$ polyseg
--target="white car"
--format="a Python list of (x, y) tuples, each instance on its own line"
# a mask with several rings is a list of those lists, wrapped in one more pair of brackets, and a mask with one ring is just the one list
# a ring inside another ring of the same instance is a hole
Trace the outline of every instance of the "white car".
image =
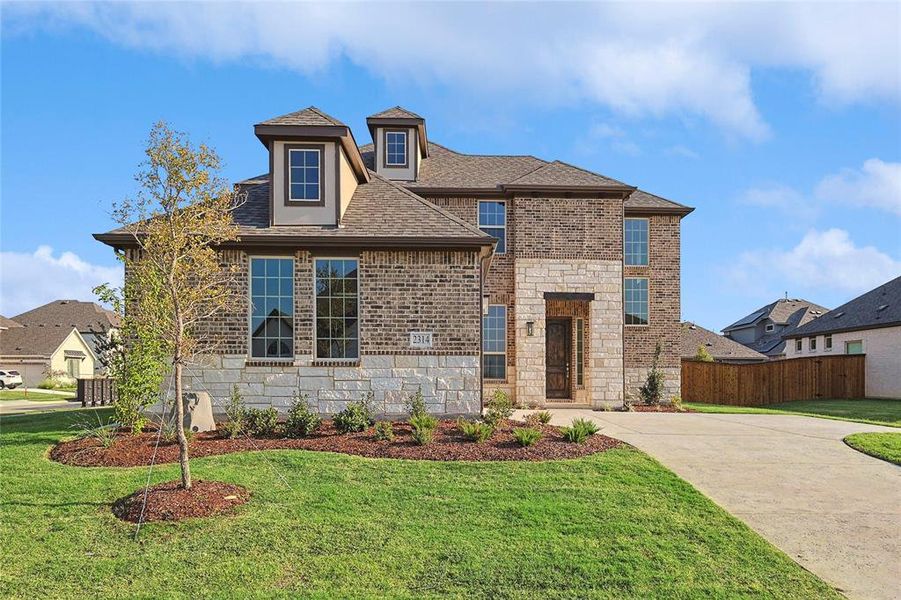
[(19, 372), (14, 370), (0, 370), (0, 389), (8, 388), (13, 389), (23, 384), (22, 378)]

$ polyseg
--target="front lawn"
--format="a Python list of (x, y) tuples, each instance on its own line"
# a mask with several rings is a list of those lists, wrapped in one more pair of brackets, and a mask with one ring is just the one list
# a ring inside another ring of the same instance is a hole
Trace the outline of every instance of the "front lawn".
[(867, 432), (854, 434), (845, 437), (843, 441), (849, 446), (859, 451), (864, 453), (901, 466), (901, 433), (887, 432)]
[[(616, 449), (575, 460), (539, 462), (446, 462), (373, 459), (323, 452), (284, 450), (223, 455), (191, 461), (195, 478), (235, 483), (247, 487), (254, 495), (233, 517), (143, 525), (138, 542), (132, 539), (136, 527), (117, 520), (110, 512), (110, 503), (144, 485), (148, 469), (82, 468), (56, 464), (47, 458), (48, 447), (71, 433), (70, 424), (81, 411), (4, 418), (0, 435), (0, 533), (3, 567), (0, 571), (0, 597), (434, 597), (683, 598), (696, 597), (839, 598), (837, 593), (651, 458), (631, 448)], [(152, 483), (176, 479), (177, 466), (166, 465), (153, 469)]]
[(29, 390), (27, 393), (23, 390), (19, 389), (12, 390), (0, 390), (0, 401), (21, 400), (26, 400), (39, 402), (46, 401), (58, 401), (67, 400), (74, 397), (73, 393), (64, 395), (42, 392), (37, 392)]
[(696, 412), (709, 413), (745, 413), (768, 414), (794, 414), (897, 427), (901, 427), (901, 400), (856, 399), (858, 400), (821, 400), (799, 401), (768, 405), (764, 407), (748, 407), (693, 403), (685, 403), (685, 406)]

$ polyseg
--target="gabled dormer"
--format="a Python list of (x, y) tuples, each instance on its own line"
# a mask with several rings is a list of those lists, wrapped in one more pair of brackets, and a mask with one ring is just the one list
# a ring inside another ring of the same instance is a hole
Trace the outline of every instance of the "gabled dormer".
[(271, 225), (338, 225), (358, 185), (369, 181), (369, 175), (351, 131), (344, 123), (311, 106), (305, 109), (264, 121), (255, 125), (254, 132), (269, 152), (270, 207)]
[(424, 119), (418, 115), (399, 106), (389, 109), (367, 117), (367, 124), (373, 139), (374, 149), (374, 163), (376, 172), (388, 179), (406, 181), (416, 181), (419, 173), (420, 160), (428, 156), (428, 143)]

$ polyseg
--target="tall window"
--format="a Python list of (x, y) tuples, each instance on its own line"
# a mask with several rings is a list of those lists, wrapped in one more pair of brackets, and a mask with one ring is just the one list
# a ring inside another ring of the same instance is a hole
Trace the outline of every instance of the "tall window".
[(293, 278), (294, 262), (292, 258), (251, 258), (251, 356), (262, 358), (294, 358), (293, 332)]
[(321, 150), (317, 148), (288, 148), (288, 201), (320, 201), (322, 197), (321, 192), (322, 174), (322, 161)]
[(817, 347), (817, 339), (815, 336), (809, 338), (809, 350), (812, 351), (816, 351)]
[(802, 351), (802, 339), (798, 337), (795, 341), (795, 349), (796, 353), (801, 353)]
[(506, 305), (489, 305), (487, 314), (482, 316), (483, 342), (483, 379), (505, 379), (506, 375)]
[(386, 139), (386, 166), (394, 166), (407, 167), (407, 131), (387, 131), (385, 135)]
[(342, 259), (330, 258), (315, 260), (316, 331), (316, 357), (320, 359), (359, 359), (358, 261), (354, 259)]
[(627, 278), (624, 280), (625, 322), (626, 325), (647, 325), (649, 320), (648, 309), (648, 278)]
[(66, 358), (67, 368), (67, 372), (70, 377), (76, 379), (80, 377), (80, 364), (81, 360), (77, 358)]
[(832, 335), (825, 335), (824, 338), (824, 350), (829, 351), (831, 351), (833, 346), (832, 337)]
[(505, 245), (506, 219), (505, 202), (501, 201), (480, 201), (479, 206), (478, 227), (487, 234), (498, 239), (496, 250), (497, 253), (501, 254), (505, 253)]
[(578, 387), (584, 385), (584, 320), (580, 318), (576, 320), (576, 383)]
[(624, 254), (625, 264), (631, 266), (648, 266), (648, 219), (642, 218), (626, 218), (624, 224)]

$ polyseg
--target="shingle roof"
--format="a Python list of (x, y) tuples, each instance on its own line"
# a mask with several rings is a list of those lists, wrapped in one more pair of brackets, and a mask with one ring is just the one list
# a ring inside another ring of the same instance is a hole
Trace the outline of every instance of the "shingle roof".
[(768, 318), (777, 324), (784, 325), (791, 323), (795, 327), (804, 324), (822, 314), (826, 313), (829, 309), (803, 299), (780, 299), (754, 311), (723, 329), (725, 331), (753, 324), (764, 318)]
[(796, 329), (787, 337), (799, 337), (841, 331), (851, 331), (901, 325), (901, 277), (898, 277), (828, 312), (814, 321)]
[(260, 123), (262, 125), (278, 125), (301, 126), (346, 126), (344, 123), (313, 106), (290, 113), (269, 119)]
[(24, 327), (0, 330), (0, 356), (42, 356), (49, 357), (60, 345), (73, 330), (73, 327), (53, 326), (28, 326)]
[(690, 322), (683, 322), (681, 329), (682, 358), (695, 358), (699, 346), (703, 346), (717, 361), (763, 361), (768, 360), (766, 356), (730, 339)]
[(0, 328), (6, 328), (23, 327), (20, 323), (6, 317), (0, 315)]
[(487, 241), (491, 238), (474, 226), (438, 207), (397, 184), (371, 172), (371, 182), (358, 186), (342, 218), (340, 227), (328, 226), (269, 226), (269, 176), (260, 176), (239, 184), (247, 194), (247, 201), (235, 211), (235, 220), (239, 227), (239, 234), (242, 238), (257, 235), (282, 235), (296, 237), (384, 237), (414, 239), (468, 238), (477, 241)]
[(12, 319), (29, 328), (41, 325), (48, 327), (59, 326), (69, 329), (75, 328), (82, 333), (103, 333), (120, 326), (118, 314), (106, 309), (95, 303), (73, 300), (56, 300), (16, 316)]
[(636, 189), (627, 199), (624, 203), (625, 208), (630, 209), (647, 209), (651, 210), (658, 209), (683, 209), (690, 212), (695, 209), (687, 206), (650, 193), (640, 189)]
[(544, 185), (555, 186), (625, 186), (622, 182), (583, 169), (558, 160), (543, 165), (511, 181), (503, 182), (512, 185), (533, 186), (540, 186)]
[(368, 119), (404, 118), (405, 119), (422, 119), (421, 116), (400, 106), (396, 106), (369, 116)]

